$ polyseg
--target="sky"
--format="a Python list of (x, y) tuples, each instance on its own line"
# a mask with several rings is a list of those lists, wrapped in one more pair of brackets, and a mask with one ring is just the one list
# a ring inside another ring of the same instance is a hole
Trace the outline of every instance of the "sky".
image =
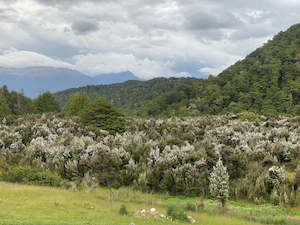
[(91, 76), (104, 73), (116, 73), (124, 71), (131, 71), (138, 77), (147, 79), (161, 76), (165, 77), (174, 76), (193, 76), (204, 77), (210, 74), (215, 75), (261, 46), (279, 32), (285, 30), (292, 25), (300, 22), (300, 0), (146, 0), (0, 0), (0, 67), (19, 67), (42, 66), (63, 67), (77, 70)]

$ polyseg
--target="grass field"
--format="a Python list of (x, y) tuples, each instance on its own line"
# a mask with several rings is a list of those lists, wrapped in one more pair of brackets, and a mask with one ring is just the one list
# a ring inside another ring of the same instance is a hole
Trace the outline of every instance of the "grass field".
[[(108, 200), (108, 191), (105, 189), (99, 189), (88, 192), (84, 191), (78, 192), (74, 192), (62, 189), (56, 188), (23, 185), (0, 182), (0, 224), (5, 225), (95, 225), (128, 225), (133, 222), (137, 225), (147, 225), (188, 224), (187, 222), (172, 222), (166, 219), (154, 219), (136, 218), (133, 215), (137, 210), (155, 208), (161, 213), (166, 214), (166, 206), (170, 204), (182, 204), (185, 202), (196, 202), (197, 198), (172, 197), (144, 194), (127, 189), (122, 189), (115, 192), (115, 201), (111, 205)], [(259, 224), (300, 224), (300, 210), (294, 209), (289, 209), (267, 205), (260, 206), (243, 203), (229, 202), (230, 211), (223, 215), (218, 208), (218, 203), (210, 200), (206, 200), (204, 209), (197, 213), (193, 212), (186, 213), (191, 216), (196, 220), (195, 224), (212, 225), (236, 225)], [(119, 215), (119, 209), (122, 204), (126, 205), (129, 212), (129, 216), (123, 216)], [(249, 214), (250, 208), (253, 213), (251, 222)]]

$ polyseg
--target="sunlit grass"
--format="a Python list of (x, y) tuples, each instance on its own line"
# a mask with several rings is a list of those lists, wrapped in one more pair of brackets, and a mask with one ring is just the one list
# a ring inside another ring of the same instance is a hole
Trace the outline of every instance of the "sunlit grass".
[[(88, 192), (83, 191), (79, 192), (74, 192), (62, 189), (46, 187), (31, 186), (7, 183), (0, 182), (0, 224), (11, 225), (78, 225), (128, 225), (132, 222), (138, 225), (146, 225), (189, 224), (182, 222), (174, 222), (164, 219), (151, 219), (137, 218), (132, 216), (137, 210), (155, 208), (161, 213), (165, 214), (167, 204), (181, 204), (184, 202), (195, 202), (197, 198), (185, 198), (171, 197), (167, 198), (162, 195), (154, 195), (144, 194), (127, 189), (123, 189), (116, 191), (114, 204), (110, 204), (108, 200), (108, 191), (105, 189), (99, 189)], [(222, 214), (218, 209), (218, 203), (208, 200), (206, 200), (204, 209), (198, 213), (192, 212), (187, 213), (197, 220), (195, 224), (212, 225), (241, 225), (256, 224), (249, 222), (247, 216), (249, 205), (243, 206), (233, 202), (229, 205), (234, 205), (236, 209), (226, 214)], [(130, 215), (124, 216), (119, 215), (119, 209), (122, 204), (126, 205)], [(260, 207), (253, 204), (253, 207), (258, 209)], [(271, 212), (267, 208), (266, 213)], [(270, 206), (273, 211), (274, 209)]]

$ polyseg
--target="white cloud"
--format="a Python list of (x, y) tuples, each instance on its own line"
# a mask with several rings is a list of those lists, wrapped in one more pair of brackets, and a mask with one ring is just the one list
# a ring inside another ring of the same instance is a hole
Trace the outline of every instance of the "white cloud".
[[(89, 74), (117, 72), (129, 70), (141, 77), (170, 76), (200, 73), (211, 73), (215, 74), (227, 66), (244, 57), (275, 34), (291, 25), (300, 21), (300, 2), (295, 0), (255, 0), (249, 1), (229, 0), (97, 0), (0, 0), (0, 51), (15, 48), (22, 51), (2, 54), (2, 61), (10, 65), (26, 66), (31, 65), (60, 65), (70, 66)], [(26, 60), (25, 54), (34, 61)], [(16, 63), (12, 58), (16, 56)]]
[(169, 76), (173, 73), (170, 69), (170, 63), (168, 62), (163, 63), (148, 59), (149, 58), (139, 59), (134, 56), (135, 55), (129, 54), (107, 53), (98, 53), (96, 54), (77, 55), (73, 57), (75, 68), (79, 70), (88, 74), (94, 75), (104, 73), (116, 73), (125, 71), (129, 71), (133, 72), (137, 76), (144, 78), (148, 78), (162, 76)]
[(20, 68), (24, 67), (43, 66), (58, 67), (73, 68), (74, 66), (68, 63), (58, 60), (53, 59), (49, 57), (33, 52), (27, 51), (18, 51), (14, 49), (11, 50), (6, 51), (5, 50), (1, 56), (0, 54), (0, 66), (3, 67), (7, 67)]
[(192, 77), (192, 75), (190, 73), (186, 72), (178, 72), (180, 73), (175, 73), (170, 76), (174, 77)]
[(212, 75), (216, 76), (217, 75), (225, 69), (224, 67), (217, 68), (213, 67), (204, 67), (200, 69), (199, 68), (199, 72), (204, 74), (207, 75)]
[(134, 55), (128, 54), (106, 53), (79, 55), (74, 56), (71, 63), (65, 62), (61, 60), (52, 58), (35, 52), (25, 51), (19, 51), (15, 49), (11, 49), (3, 52), (0, 56), (0, 67), (15, 68), (30, 67), (39, 66), (60, 67), (78, 70), (89, 75), (95, 75), (103, 73), (115, 73), (129, 71), (142, 78), (148, 78), (166, 76), (188, 76), (188, 73), (176, 73), (169, 69), (171, 66), (169, 62), (162, 63), (147, 58), (141, 59), (136, 58)]

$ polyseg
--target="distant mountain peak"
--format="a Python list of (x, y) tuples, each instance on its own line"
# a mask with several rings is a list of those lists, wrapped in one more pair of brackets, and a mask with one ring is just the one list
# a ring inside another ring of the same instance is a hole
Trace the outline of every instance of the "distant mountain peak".
[(42, 92), (46, 91), (55, 92), (64, 90), (70, 88), (75, 88), (88, 85), (121, 83), (130, 80), (142, 80), (129, 71), (118, 73), (104, 74), (100, 74), (94, 77), (91, 77), (73, 69), (67, 68), (54, 67), (40, 66), (35, 67), (15, 68), (10, 68), (0, 67), (0, 86), (7, 85), (10, 90), (20, 91), (23, 90), (25, 95), (31, 97), (35, 97)]

